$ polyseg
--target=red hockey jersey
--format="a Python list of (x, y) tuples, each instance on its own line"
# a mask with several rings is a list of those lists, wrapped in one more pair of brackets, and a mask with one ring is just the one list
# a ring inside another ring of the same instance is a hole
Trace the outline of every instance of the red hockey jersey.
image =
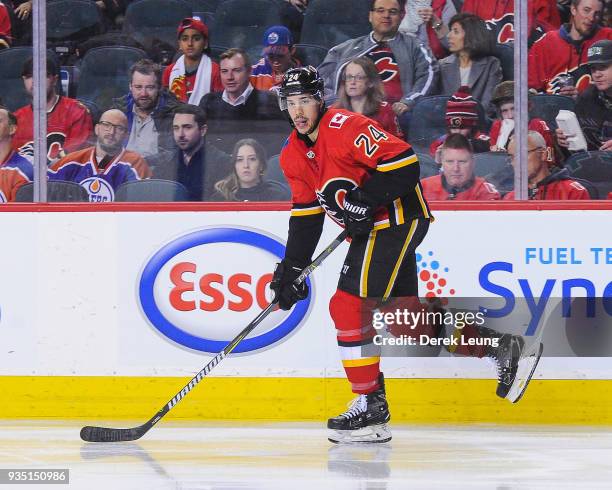
[[(535, 188), (529, 190), (529, 200), (587, 200), (591, 199), (587, 189), (578, 182), (570, 179), (554, 180), (547, 183), (541, 183)], [(504, 200), (514, 200), (516, 192), (512, 191), (504, 196)]]
[[(174, 66), (174, 62), (166, 67), (162, 76), (162, 85), (175, 95), (177, 99), (184, 103), (188, 102), (195, 86), (197, 71), (189, 74), (186, 74), (174, 80), (172, 86), (170, 86), (170, 76)], [(224, 91), (220, 76), (220, 68), (218, 63), (212, 61), (211, 66), (211, 82), (210, 91), (215, 92)]]
[[(344, 197), (347, 191), (366, 182), (374, 172), (381, 172), (391, 176), (396, 172), (400, 173), (407, 166), (417, 164), (418, 159), (410, 145), (383, 130), (377, 123), (367, 117), (341, 109), (329, 109), (321, 118), (317, 141), (310, 146), (293, 130), (280, 154), (280, 164), (291, 188), (293, 205), (292, 216), (306, 216), (325, 212), (339, 224), (344, 225), (342, 220)], [(401, 224), (415, 217), (432, 218), (423, 195), (421, 186), (418, 181), (414, 188), (406, 190), (406, 194), (376, 211), (375, 230)]]
[[(513, 42), (514, 38), (514, 0), (465, 0), (461, 11), (476, 14), (484, 20), (489, 28), (497, 34), (497, 43)], [(535, 28), (541, 28), (542, 32), (559, 28), (561, 21), (557, 6), (556, 0), (528, 0), (528, 14), (529, 32), (532, 33)]]
[(12, 44), (11, 25), (9, 13), (8, 8), (3, 2), (0, 2), (0, 48), (4, 47), (8, 47)]
[[(47, 146), (48, 152), (47, 156), (49, 160), (54, 160), (83, 147), (91, 134), (93, 128), (92, 119), (88, 109), (79, 101), (66, 97), (60, 96), (57, 102), (47, 114)], [(14, 112), (17, 119), (17, 130), (12, 140), (13, 148), (22, 154), (33, 157), (33, 116), (32, 105), (27, 105)]]
[(437, 175), (421, 180), (425, 197), (428, 201), (431, 200), (497, 200), (501, 199), (500, 195), (494, 185), (489, 183), (480, 177), (475, 177), (473, 184), (468, 188), (455, 193), (448, 186), (443, 179), (443, 175)]
[(560, 75), (569, 74), (571, 75), (579, 92), (585, 91), (591, 83), (591, 77), (587, 62), (588, 49), (597, 41), (607, 39), (612, 39), (612, 28), (599, 28), (592, 37), (584, 41), (578, 46), (572, 42), (569, 33), (568, 28), (565, 24), (558, 30), (548, 32), (530, 48), (528, 61), (528, 86), (540, 92), (555, 94), (559, 92)]
[(33, 166), (29, 159), (20, 155), (13, 150), (4, 161), (0, 163), (0, 203), (5, 203), (14, 201), (18, 189), (23, 185), (33, 180)]

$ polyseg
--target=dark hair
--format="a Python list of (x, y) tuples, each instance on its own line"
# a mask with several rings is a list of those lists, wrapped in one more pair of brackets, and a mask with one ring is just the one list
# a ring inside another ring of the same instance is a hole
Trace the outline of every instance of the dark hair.
[(471, 59), (475, 59), (490, 55), (494, 50), (494, 37), (491, 32), (487, 29), (486, 25), (483, 19), (476, 15), (469, 13), (459, 13), (452, 17), (448, 24), (449, 30), (451, 30), (454, 23), (459, 23), (465, 32), (464, 43), (464, 48), (469, 54)]
[(15, 115), (7, 107), (0, 105), (0, 110), (5, 110), (7, 113), (9, 124), (13, 126), (17, 126), (17, 119)]
[[(47, 56), (46, 62), (46, 66), (47, 76), (59, 76), (60, 72), (60, 69), (58, 65), (52, 57)], [(21, 76), (27, 78), (32, 77), (33, 73), (33, 57), (31, 57), (24, 62), (22, 69)]]
[[(399, 5), (401, 11), (405, 11), (406, 0), (396, 0)], [(370, 11), (374, 10), (374, 6), (377, 0), (369, 0), (369, 9)]]
[(241, 55), (245, 63), (245, 66), (249, 69), (251, 68), (251, 64), (248, 56), (245, 50), (238, 48), (230, 48), (222, 53), (219, 57), (219, 63), (225, 59), (229, 59), (237, 55)]
[(197, 123), (199, 128), (202, 128), (207, 122), (206, 115), (202, 108), (196, 105), (188, 104), (181, 104), (174, 109), (174, 115), (179, 114), (184, 114), (193, 115), (196, 123)]
[(442, 150), (447, 149), (463, 150), (467, 150), (470, 154), (474, 154), (473, 146), (469, 139), (463, 135), (459, 133), (448, 134), (442, 146)]
[(162, 69), (160, 65), (149, 59), (145, 58), (138, 61), (132, 65), (129, 70), (129, 79), (131, 84), (135, 72), (145, 75), (154, 75), (158, 86), (161, 86)]
[(250, 146), (254, 149), (260, 165), (260, 171), (263, 181), (263, 174), (267, 168), (267, 157), (265, 149), (257, 140), (250, 138), (247, 138), (237, 141), (233, 148), (232, 157), (232, 170), (229, 175), (215, 184), (215, 190), (220, 194), (228, 201), (236, 201), (236, 195), (240, 187), (240, 185), (235, 168), (235, 165), (238, 152), (242, 146)]
[(338, 100), (335, 105), (335, 107), (343, 108), (354, 112), (350, 98), (347, 94), (345, 87), (344, 74), (349, 64), (353, 63), (361, 67), (365, 73), (367, 82), (371, 85), (365, 91), (366, 100), (364, 108), (364, 115), (369, 116), (376, 114), (385, 98), (385, 94), (382, 82), (380, 78), (374, 62), (368, 57), (360, 57), (354, 59), (345, 65), (342, 71), (342, 75), (338, 89)]
[[(576, 7), (578, 7), (582, 0), (572, 0), (571, 2), (571, 6)], [(600, 1), (604, 6), (605, 7), (607, 2), (604, 0), (597, 0)]]

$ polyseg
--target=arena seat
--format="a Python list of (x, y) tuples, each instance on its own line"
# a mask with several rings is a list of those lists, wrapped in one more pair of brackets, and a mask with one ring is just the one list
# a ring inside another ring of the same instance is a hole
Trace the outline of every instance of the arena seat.
[(189, 200), (189, 195), (185, 186), (178, 182), (160, 179), (145, 179), (143, 180), (136, 180), (123, 183), (117, 189), (115, 195), (115, 201), (120, 202), (180, 202)]
[(494, 50), (493, 55), (498, 58), (501, 64), (503, 76), (504, 81), (510, 80), (514, 80), (514, 43), (497, 43)]
[(347, 40), (368, 34), (371, 30), (369, 15), (368, 2), (364, 1), (344, 0), (310, 0), (308, 7), (305, 12), (300, 41), (302, 43), (319, 45), (328, 49)]
[(589, 152), (580, 152), (573, 155), (565, 161), (565, 166), (573, 177), (577, 179), (581, 182), (585, 180), (592, 184), (597, 190), (600, 199), (607, 199), (608, 193), (612, 192), (612, 153), (603, 151), (591, 151)]
[(93, 102), (103, 111), (111, 105), (112, 99), (127, 93), (129, 86), (129, 69), (132, 64), (146, 56), (143, 50), (131, 47), (109, 46), (90, 49), (82, 60), (79, 68), (80, 72), (77, 90), (77, 98)]
[(269, 26), (281, 24), (279, 5), (272, 0), (225, 0), (219, 4), (215, 12), (214, 30), (211, 34), (211, 42), (217, 45), (235, 47), (245, 49), (253, 64), (260, 58), (263, 47), (262, 43), (264, 32)]
[[(5, 106), (13, 111), (31, 102), (30, 98), (25, 90), (21, 75), (24, 62), (28, 60), (32, 55), (32, 48), (28, 46), (21, 46), (0, 50), (0, 96)], [(59, 61), (53, 51), (47, 50), (47, 56), (54, 58), (59, 63)]]
[(47, 40), (50, 46), (58, 55), (64, 64), (75, 51), (78, 44), (94, 36), (104, 33), (106, 29), (99, 11), (95, 3), (87, 0), (47, 0)]
[(495, 174), (510, 164), (510, 158), (508, 154), (504, 152), (485, 152), (483, 153), (475, 153), (474, 155), (475, 165), (474, 174), (480, 177), (484, 177), (490, 174)]
[[(47, 182), (47, 202), (89, 202), (89, 196), (85, 188), (77, 183), (68, 181), (60, 181), (55, 180)], [(29, 183), (20, 187), (17, 191), (15, 198), (17, 202), (33, 202), (34, 188), (34, 183)]]
[[(417, 149), (428, 152), (430, 144), (437, 138), (446, 133), (447, 130), (445, 117), (446, 113), (446, 106), (449, 96), (442, 96), (428, 96), (419, 98), (412, 110), (407, 137), (407, 141)], [(480, 124), (481, 128), (486, 128), (486, 121), (484, 109), (480, 103), (478, 103), (478, 110), (480, 118)]]
[(304, 66), (310, 65), (314, 67), (318, 67), (321, 64), (328, 52), (328, 50), (321, 46), (313, 44), (297, 43), (299, 44), (295, 44), (296, 52), (296, 56)]
[(181, 0), (137, 0), (127, 6), (123, 28), (123, 33), (130, 36), (148, 50), (160, 42), (176, 46), (177, 38), (177, 29), (181, 20), (186, 17), (191, 17), (193, 11), (191, 6), (188, 2)]
[(422, 179), (440, 174), (440, 167), (431, 156), (427, 153), (417, 152), (417, 156), (419, 160), (420, 174), (420, 179)]
[(220, 4), (224, 0), (186, 0), (191, 7), (193, 12), (197, 12), (214, 13)]
[(265, 175), (265, 180), (273, 180), (282, 183), (283, 185), (287, 185), (287, 182), (283, 172), (280, 166), (280, 162), (279, 160), (280, 154), (277, 154), (270, 157), (267, 161), (267, 169)]
[(531, 106), (530, 117), (543, 119), (553, 131), (557, 129), (556, 117), (561, 109), (575, 111), (575, 102), (573, 98), (567, 96), (547, 94), (539, 94), (531, 96), (530, 100)]

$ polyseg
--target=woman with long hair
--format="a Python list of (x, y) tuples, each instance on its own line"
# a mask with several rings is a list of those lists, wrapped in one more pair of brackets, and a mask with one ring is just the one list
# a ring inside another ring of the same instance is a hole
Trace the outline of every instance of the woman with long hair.
[(449, 96), (456, 92), (460, 86), (468, 86), (473, 97), (481, 103), (488, 113), (493, 90), (502, 80), (502, 72), (501, 65), (498, 59), (491, 55), (494, 47), (493, 38), (482, 19), (473, 14), (462, 13), (453, 17), (449, 23), (448, 44), (451, 55), (440, 61), (440, 94)]
[(272, 180), (265, 180), (264, 176), (267, 166), (267, 159), (265, 149), (256, 139), (246, 138), (238, 141), (235, 145), (232, 153), (233, 165), (233, 170), (228, 176), (215, 184), (215, 193), (211, 199), (215, 201), (287, 201), (290, 197), (288, 189), (280, 183)]
[(387, 131), (401, 138), (403, 136), (398, 124), (396, 115), (391, 106), (385, 100), (385, 92), (376, 67), (371, 59), (367, 57), (361, 57), (355, 59), (346, 65), (341, 76), (338, 91), (338, 99), (334, 107), (346, 109), (350, 111), (362, 114), (376, 121)]

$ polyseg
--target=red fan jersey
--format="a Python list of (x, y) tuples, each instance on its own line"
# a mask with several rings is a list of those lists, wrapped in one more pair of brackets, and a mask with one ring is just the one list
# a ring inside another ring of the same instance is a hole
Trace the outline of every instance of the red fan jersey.
[(383, 129), (388, 132), (399, 138), (403, 138), (403, 133), (399, 125), (397, 117), (391, 106), (388, 102), (383, 101), (381, 104), (377, 113), (371, 116), (371, 118), (378, 122)]
[[(197, 70), (186, 74), (174, 80), (172, 86), (170, 86), (170, 76), (175, 63), (172, 63), (166, 67), (162, 75), (162, 85), (175, 95), (177, 99), (184, 103), (188, 102), (195, 86)], [(211, 83), (210, 92), (218, 92), (224, 90), (220, 76), (220, 68), (218, 63), (212, 61), (211, 76)]]
[(469, 187), (461, 189), (451, 189), (440, 174), (421, 180), (426, 200), (499, 200), (501, 197), (494, 185), (486, 181), (480, 177), (475, 177), (473, 182)]
[(11, 25), (8, 7), (1, 2), (0, 3), (0, 48), (10, 46), (12, 42), (11, 29)]
[[(402, 169), (419, 162), (409, 144), (382, 130), (376, 122), (364, 116), (341, 109), (329, 109), (321, 118), (317, 141), (313, 144), (305, 137), (299, 136), (295, 130), (290, 135), (280, 155), (280, 163), (291, 189), (293, 205), (292, 216), (305, 216), (325, 212), (339, 224), (343, 225), (342, 217), (344, 197), (347, 191), (366, 182), (374, 172), (380, 172), (392, 178), (402, 179)], [(380, 208), (375, 215), (375, 230), (401, 224), (415, 217), (432, 218), (418, 181), (413, 188), (406, 188), (405, 195)]]
[(0, 162), (0, 203), (13, 202), (15, 198), (17, 190), (23, 185), (33, 180), (33, 167), (29, 159), (20, 155), (13, 150), (7, 157), (4, 162)]
[[(47, 146), (48, 152), (47, 156), (49, 160), (54, 160), (83, 147), (91, 134), (93, 128), (92, 119), (88, 109), (79, 101), (61, 95), (56, 103), (47, 114)], [(17, 130), (12, 140), (13, 148), (23, 155), (33, 156), (33, 116), (32, 105), (27, 105), (14, 112), (17, 119)]]
[(369, 51), (367, 55), (375, 64), (380, 78), (383, 83), (384, 89), (386, 96), (386, 101), (392, 104), (401, 100), (404, 94), (401, 83), (399, 66), (391, 49), (386, 43), (381, 43), (381, 45)]
[(592, 82), (589, 68), (586, 64), (588, 55), (588, 49), (596, 42), (601, 40), (612, 39), (612, 28), (599, 28), (592, 37), (577, 45), (571, 39), (565, 25), (558, 30), (548, 32), (532, 46), (529, 52), (528, 67), (528, 86), (540, 92), (554, 94), (558, 93), (561, 87), (559, 86), (561, 75), (568, 74), (572, 76), (575, 86), (579, 92), (586, 90)]
[[(472, 13), (477, 15), (485, 21), (490, 29), (496, 33), (496, 39), (498, 43), (512, 42), (514, 39), (514, 0), (465, 0), (463, 4), (462, 12)], [(536, 28), (541, 28), (542, 32), (558, 28), (561, 22), (557, 6), (556, 0), (528, 0), (528, 27), (530, 34)]]
[[(539, 185), (534, 189), (530, 189), (529, 196), (529, 200), (589, 200), (591, 198), (586, 188), (579, 183), (573, 180), (558, 180), (544, 185)], [(514, 200), (516, 192), (512, 191), (504, 196), (504, 200)]]

